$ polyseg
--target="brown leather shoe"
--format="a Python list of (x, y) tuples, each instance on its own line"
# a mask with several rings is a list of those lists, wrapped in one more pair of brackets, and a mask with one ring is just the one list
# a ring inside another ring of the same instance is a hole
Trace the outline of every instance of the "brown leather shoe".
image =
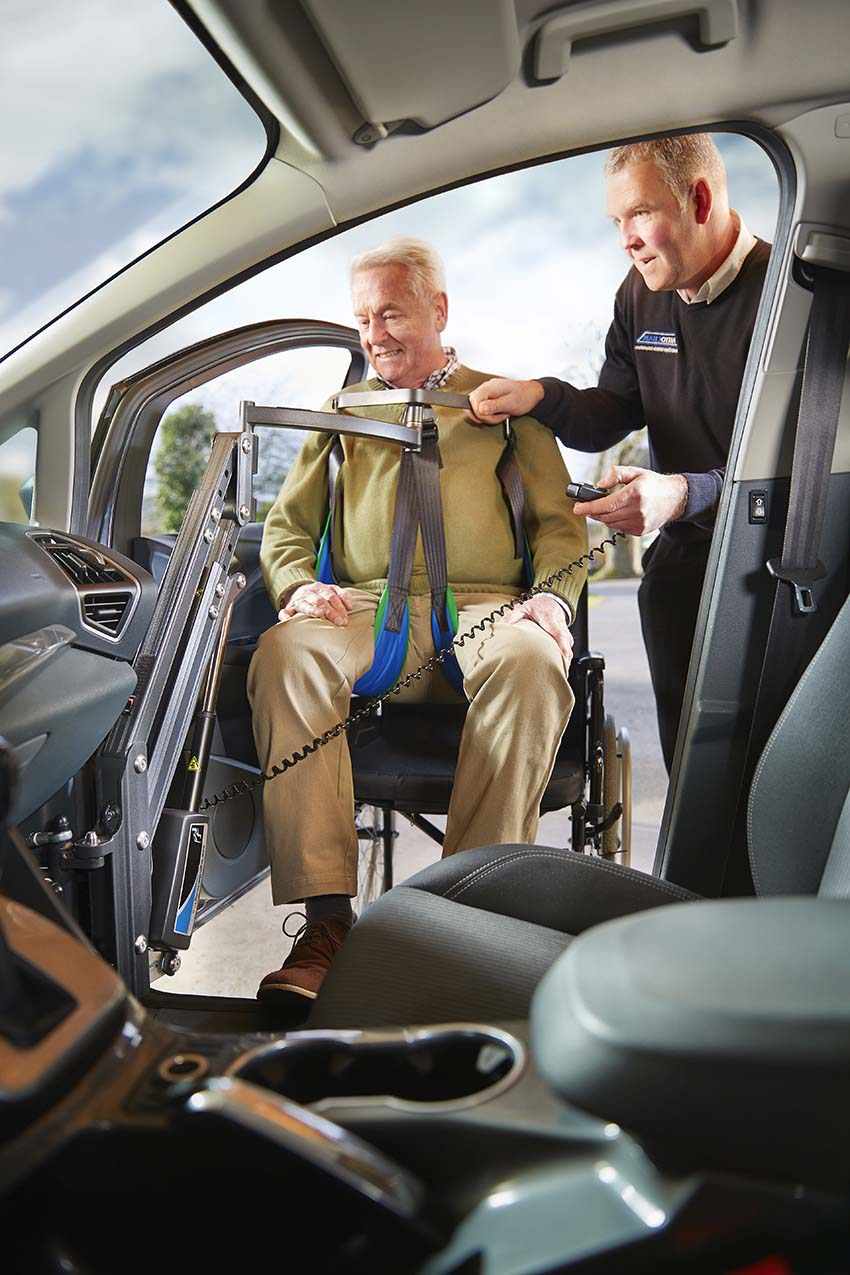
[(299, 932), (292, 950), (280, 969), (264, 976), (257, 992), (257, 999), (262, 1002), (282, 1005), (287, 1001), (307, 1001), (315, 999), (330, 966), (350, 930), (350, 925), (342, 919), (330, 918), (319, 922), (306, 923)]

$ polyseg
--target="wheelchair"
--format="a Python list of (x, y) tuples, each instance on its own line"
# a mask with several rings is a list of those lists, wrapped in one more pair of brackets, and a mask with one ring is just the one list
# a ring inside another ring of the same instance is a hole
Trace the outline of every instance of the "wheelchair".
[[(466, 710), (467, 704), (387, 704), (381, 705), (379, 711), (349, 728), (348, 737), (354, 781), (356, 822), (360, 847), (356, 909), (362, 908), (394, 885), (394, 848), (398, 835), (398, 815), (442, 847), (443, 832), (428, 816), (447, 815)], [(569, 678), (576, 703), (557, 754), (553, 770), (541, 803), (541, 814), (570, 808), (570, 842), (566, 852), (593, 853), (630, 865), (632, 788), (630, 743), (627, 729), (619, 729), (604, 707), (604, 656), (589, 649), (588, 590), (585, 584), (572, 628), (575, 652)], [(352, 712), (360, 702), (353, 700)]]

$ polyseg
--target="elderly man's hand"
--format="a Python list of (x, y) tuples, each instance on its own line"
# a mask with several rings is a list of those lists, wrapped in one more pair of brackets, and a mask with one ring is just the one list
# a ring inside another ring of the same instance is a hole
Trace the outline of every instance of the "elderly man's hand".
[(348, 622), (348, 614), (352, 608), (352, 604), (347, 595), (348, 591), (336, 585), (317, 582), (310, 582), (298, 587), (291, 596), (285, 607), (279, 611), (279, 619), (283, 620), (297, 614), (326, 619), (338, 626), (346, 626)]
[(535, 622), (551, 636), (558, 646), (567, 664), (571, 661), (573, 650), (573, 638), (567, 623), (567, 617), (563, 608), (553, 597), (540, 594), (511, 609), (504, 617), (504, 623), (510, 625), (525, 619)]
[(667, 523), (678, 519), (684, 511), (688, 500), (688, 483), (682, 474), (664, 475), (643, 468), (613, 466), (599, 483), (602, 488), (617, 488), (610, 496), (594, 501), (576, 503), (573, 508), (576, 514), (593, 517), (613, 529), (637, 535), (657, 530)]
[(484, 382), (470, 393), (469, 397), (474, 421), (487, 424), (499, 424), (508, 417), (521, 416), (530, 412), (544, 397), (544, 386), (537, 380), (517, 381), (501, 378), (493, 378)]

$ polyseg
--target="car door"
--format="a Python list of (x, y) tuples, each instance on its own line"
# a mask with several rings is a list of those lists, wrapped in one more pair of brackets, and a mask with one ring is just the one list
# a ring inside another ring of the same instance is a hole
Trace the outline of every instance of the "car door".
[[(217, 428), (236, 429), (240, 398), (278, 406), (319, 407), (324, 397), (365, 377), (366, 363), (354, 329), (313, 320), (271, 320), (222, 333), (160, 360), (111, 387), (93, 439), (92, 481), (87, 527), (90, 537), (119, 550), (161, 582), (175, 541), (181, 489), (184, 495), (202, 468), (204, 445), (198, 440), (214, 415)], [(263, 516), (304, 436), (260, 426), (255, 496), (260, 517), (242, 528), (232, 569), (241, 571), (247, 580), (233, 607), (223, 664), (211, 756), (204, 791), (208, 795), (258, 773), (246, 688), (247, 669), (261, 633), (277, 619), (266, 592), (259, 563)], [(247, 889), (267, 868), (259, 789), (218, 806), (212, 813), (198, 922), (205, 921)], [(163, 499), (163, 484), (168, 485), (168, 499)]]

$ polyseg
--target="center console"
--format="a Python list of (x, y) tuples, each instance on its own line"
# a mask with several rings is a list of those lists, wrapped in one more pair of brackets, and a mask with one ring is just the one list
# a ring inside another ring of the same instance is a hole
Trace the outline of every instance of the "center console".
[[(764, 1167), (745, 1178), (715, 1158), (707, 1169), (686, 1148), (708, 1146), (698, 1122), (709, 1118), (722, 1131), (725, 1105), (710, 1103), (706, 1078), (719, 1063), (700, 1027), (696, 971), (686, 1005), (668, 968), (671, 949), (657, 927), (678, 926), (676, 907), (597, 929), (569, 949), (543, 982), (529, 1023), (440, 1023), (414, 1029), (217, 1033), (175, 1029), (146, 1014), (106, 963), (57, 914), (0, 893), (0, 1213), (6, 1269), (102, 1272), (242, 1268), (254, 1253), (280, 1252), (284, 1267), (297, 1261), (319, 1271), (451, 1273), (613, 1269), (653, 1271), (704, 1250), (766, 1235), (827, 1232), (843, 1219), (847, 1199), (834, 1158), (829, 1164), (838, 1191), (816, 1190)], [(742, 1012), (730, 977), (714, 989), (715, 1044), (728, 1054), (724, 1084), (734, 1108), (735, 1020)], [(664, 1108), (665, 1093), (687, 1091), (689, 1077), (677, 1074), (676, 1041), (686, 1040), (692, 1093), (685, 1125), (671, 1141), (646, 1113)], [(749, 1032), (747, 1065), (769, 1066), (765, 1043), (773, 1029), (763, 1016)], [(686, 936), (717, 947), (729, 927), (713, 927), (710, 906), (705, 924), (690, 920)], [(778, 944), (783, 919), (764, 916), (752, 942)], [(824, 960), (841, 943), (838, 911), (822, 931)], [(774, 996), (776, 1016), (789, 997), (806, 1011), (799, 983)], [(635, 944), (645, 944), (636, 972), (627, 959)], [(821, 1031), (825, 1062), (836, 1053)], [(829, 1005), (837, 1033), (843, 1009)], [(787, 1042), (785, 1064), (800, 1048)]]

